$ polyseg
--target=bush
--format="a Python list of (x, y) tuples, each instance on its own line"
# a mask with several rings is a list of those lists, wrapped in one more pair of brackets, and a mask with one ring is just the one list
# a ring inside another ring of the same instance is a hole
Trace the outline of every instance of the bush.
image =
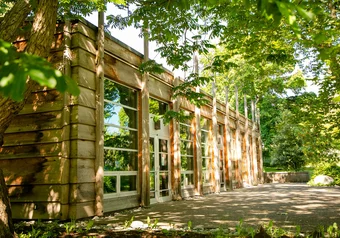
[(334, 184), (340, 186), (340, 166), (334, 163), (324, 163), (317, 165), (314, 171), (314, 173), (311, 179), (312, 182), (314, 178), (319, 175), (326, 175), (332, 177), (334, 180)]
[(282, 117), (276, 128), (278, 133), (274, 136), (272, 146), (271, 144), (272, 152), (271, 154), (272, 160), (271, 166), (277, 166), (289, 171), (297, 171), (301, 170), (306, 163), (306, 158), (302, 150), (303, 146), (303, 140), (301, 139), (302, 129), (297, 125), (293, 123), (290, 123), (292, 116), (290, 112), (286, 111), (282, 113)]

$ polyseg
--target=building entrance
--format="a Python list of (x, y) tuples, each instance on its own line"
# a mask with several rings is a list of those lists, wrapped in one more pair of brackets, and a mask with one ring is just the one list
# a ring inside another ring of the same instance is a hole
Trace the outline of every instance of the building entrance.
[(154, 135), (153, 137), (150, 137), (150, 202), (153, 203), (162, 202), (171, 200), (170, 187), (170, 157), (169, 140), (166, 138), (162, 138), (158, 136)]
[(169, 125), (165, 125), (162, 119), (155, 120), (155, 117), (159, 116), (164, 114), (167, 109), (168, 105), (167, 104), (154, 99), (150, 99), (150, 119), (149, 117), (150, 125), (150, 204), (155, 203), (167, 201), (171, 200), (171, 175), (170, 152), (170, 140)]

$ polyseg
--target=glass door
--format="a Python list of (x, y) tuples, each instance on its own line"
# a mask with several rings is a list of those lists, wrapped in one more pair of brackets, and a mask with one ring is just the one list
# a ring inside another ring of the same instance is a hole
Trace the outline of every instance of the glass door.
[(171, 200), (170, 191), (170, 157), (169, 140), (165, 138), (161, 138), (156, 136), (150, 138), (150, 199), (151, 203), (163, 202)]
[(219, 149), (219, 162), (220, 178), (220, 185), (221, 191), (225, 191), (226, 187), (225, 189), (225, 163), (224, 159), (223, 150)]
[(225, 177), (226, 174), (225, 167), (224, 144), (224, 126), (220, 124), (218, 126), (218, 148), (219, 166), (220, 184), (220, 190), (222, 191), (226, 191)]

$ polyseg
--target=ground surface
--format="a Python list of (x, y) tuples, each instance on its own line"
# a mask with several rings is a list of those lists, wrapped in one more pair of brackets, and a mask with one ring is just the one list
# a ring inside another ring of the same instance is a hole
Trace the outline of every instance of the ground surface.
[(119, 212), (103, 218), (95, 219), (95, 225), (103, 224), (118, 228), (117, 226), (124, 226), (125, 221), (130, 220), (133, 215), (135, 220), (146, 223), (147, 217), (150, 217), (152, 223), (157, 217), (159, 226), (165, 226), (186, 227), (191, 220), (192, 228), (204, 228), (233, 227), (234, 229), (242, 218), (245, 225), (257, 227), (262, 224), (267, 224), (271, 219), (274, 223), (274, 225), (288, 230), (295, 230), (295, 225), (300, 225), (303, 232), (316, 230), (314, 229), (320, 225), (330, 226), (335, 222), (340, 225), (340, 187), (313, 187), (303, 184), (266, 184), (255, 187), (234, 190), (234, 191), (208, 195), (201, 197), (196, 197), (181, 201), (173, 201), (151, 205), (151, 207), (146, 209), (135, 209), (128, 212)]

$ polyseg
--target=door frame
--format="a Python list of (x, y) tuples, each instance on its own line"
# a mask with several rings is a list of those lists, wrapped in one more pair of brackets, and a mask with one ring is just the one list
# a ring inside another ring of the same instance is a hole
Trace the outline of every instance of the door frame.
[[(169, 125), (165, 126), (162, 119), (160, 119), (160, 128), (156, 130), (153, 128), (155, 128), (153, 119), (154, 115), (150, 113), (150, 133), (149, 137), (150, 141), (153, 137), (154, 143), (154, 173), (155, 179), (154, 184), (155, 182), (155, 198), (150, 198), (150, 204), (158, 203), (172, 200), (171, 183), (171, 159), (170, 136)], [(168, 167), (168, 187), (169, 195), (164, 197), (160, 197), (160, 183), (159, 178), (160, 170), (159, 166), (160, 162), (159, 153), (160, 155), (159, 148), (159, 141), (160, 139), (165, 140), (167, 140), (167, 149), (168, 161), (167, 159)], [(150, 193), (151, 191), (151, 187), (149, 192)], [(150, 162), (151, 164), (151, 160), (150, 158)]]

